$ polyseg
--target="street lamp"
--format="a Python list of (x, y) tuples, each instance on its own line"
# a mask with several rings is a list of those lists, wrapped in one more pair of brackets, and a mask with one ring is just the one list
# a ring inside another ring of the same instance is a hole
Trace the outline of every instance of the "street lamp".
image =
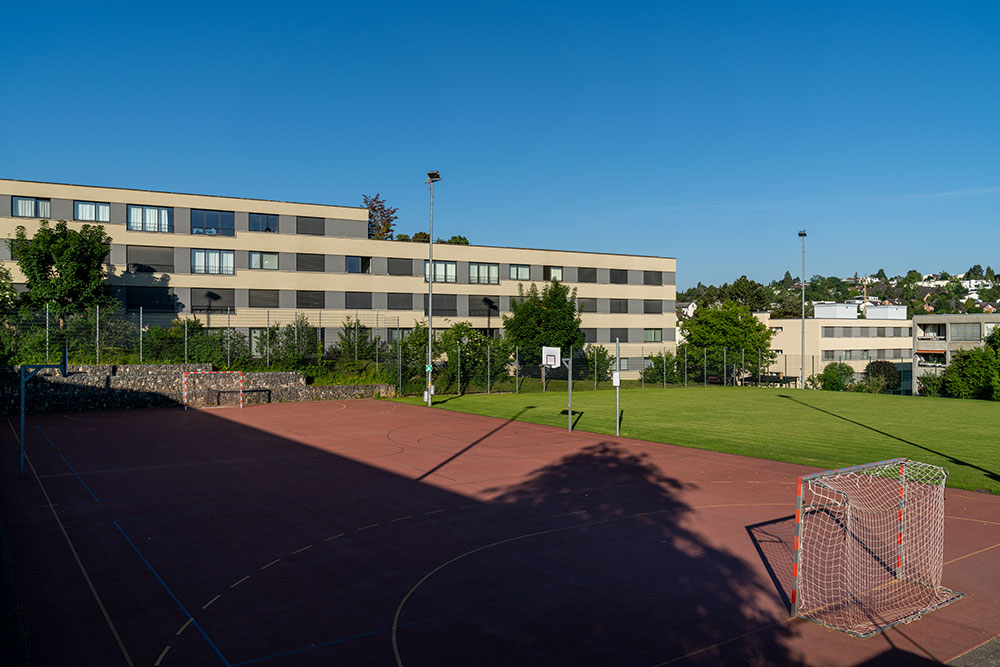
[(802, 388), (805, 389), (805, 363), (804, 359), (805, 343), (805, 286), (806, 282), (805, 277), (805, 246), (806, 230), (800, 230), (797, 235), (801, 238), (802, 250), (802, 262), (801, 287), (802, 291), (801, 304), (801, 352), (800, 356), (801, 362), (800, 378), (802, 382)]
[(433, 331), (433, 291), (432, 287), (435, 275), (435, 268), (433, 264), (433, 216), (434, 194), (434, 183), (441, 179), (439, 171), (429, 171), (425, 182), (429, 185), (430, 197), (430, 211), (428, 263), (427, 275), (428, 285), (428, 338), (426, 372), (426, 396), (428, 408), (432, 403), (432, 353)]

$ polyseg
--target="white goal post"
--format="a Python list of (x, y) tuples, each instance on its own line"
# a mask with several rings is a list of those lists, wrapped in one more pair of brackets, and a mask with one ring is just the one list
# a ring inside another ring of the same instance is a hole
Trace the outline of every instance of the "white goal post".
[(859, 637), (869, 637), (901, 623), (908, 623), (965, 595), (941, 586), (943, 564), (945, 468), (899, 458), (803, 476), (798, 480), (793, 551), (792, 615)]
[(183, 401), (184, 409), (187, 410), (189, 406), (188, 376), (209, 375), (238, 375), (239, 405), (241, 409), (244, 405), (244, 376), (242, 371), (187, 371), (182, 373), (183, 393)]

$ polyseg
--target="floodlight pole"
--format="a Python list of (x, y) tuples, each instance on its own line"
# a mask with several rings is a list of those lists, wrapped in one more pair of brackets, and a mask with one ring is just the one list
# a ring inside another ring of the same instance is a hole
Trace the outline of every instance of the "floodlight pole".
[(801, 351), (800, 358), (801, 366), (800, 375), (801, 387), (805, 390), (805, 365), (804, 361), (805, 339), (805, 286), (806, 282), (805, 277), (805, 246), (806, 230), (802, 230), (797, 234), (801, 238), (802, 250), (801, 299)]
[(435, 268), (433, 264), (433, 216), (434, 194), (434, 183), (440, 180), (440, 173), (436, 171), (429, 171), (425, 182), (429, 185), (430, 201), (428, 252), (428, 266), (427, 270), (428, 290), (428, 339), (426, 373), (426, 390), (427, 406), (430, 407), (432, 403), (432, 354), (433, 332), (433, 291), (432, 287), (435, 275)]
[(616, 410), (615, 414), (616, 428), (616, 436), (620, 436), (620, 385), (621, 381), (620, 370), (620, 339), (616, 337), (616, 370), (619, 380), (615, 388), (616, 396)]

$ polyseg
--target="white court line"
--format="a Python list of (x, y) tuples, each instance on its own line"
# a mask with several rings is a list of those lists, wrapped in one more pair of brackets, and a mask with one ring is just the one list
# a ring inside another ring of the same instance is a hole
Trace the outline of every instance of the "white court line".
[(277, 563), (282, 559), (279, 558), (265, 565), (260, 568), (262, 570), (266, 569)]
[(230, 589), (234, 588), (244, 582), (251, 577), (248, 575), (230, 585)]
[(342, 533), (337, 535), (326, 538), (325, 539), (324, 541), (330, 541), (341, 537), (345, 535)]
[(313, 545), (309, 545), (292, 552), (293, 555), (296, 554), (303, 552), (311, 548), (312, 548)]
[(163, 659), (172, 646), (167, 645), (163, 650), (157, 659), (154, 663), (154, 667), (159, 667)]
[(193, 617), (189, 617), (188, 619), (181, 627), (176, 633), (177, 636), (180, 636), (184, 631), (193, 621)]
[(361, 531), (369, 529), (375, 527), (379, 525), (378, 523), (374, 524), (373, 524), (361, 527), (356, 529), (357, 531)]
[(216, 595), (216, 596), (207, 602), (202, 608), (204, 610), (206, 609), (217, 600), (222, 596), (220, 595)]

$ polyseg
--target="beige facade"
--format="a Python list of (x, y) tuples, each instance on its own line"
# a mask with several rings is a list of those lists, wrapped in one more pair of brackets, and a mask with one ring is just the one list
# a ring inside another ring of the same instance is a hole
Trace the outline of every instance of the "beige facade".
[[(102, 224), (112, 240), (107, 279), (129, 311), (141, 308), (151, 317), (194, 312), (210, 326), (255, 327), (291, 321), (298, 312), (332, 327), (357, 314), (366, 325), (386, 330), (405, 330), (426, 317), (425, 244), (367, 239), (368, 212), (364, 208), (9, 180), (0, 180), (0, 237), (11, 237), (19, 224), (32, 234), (43, 219), (68, 221), (70, 225)], [(676, 336), (676, 262), (675, 258), (520, 248), (434, 244), (434, 258), (446, 281), (434, 283), (434, 328), (468, 320), (475, 328), (497, 330), (521, 284), (542, 283), (556, 274), (578, 292), (585, 334), (590, 342), (654, 343), (674, 348)], [(0, 261), (11, 270), (16, 284), (25, 282), (4, 244), (0, 244)], [(265, 224), (273, 231), (255, 231)]]

